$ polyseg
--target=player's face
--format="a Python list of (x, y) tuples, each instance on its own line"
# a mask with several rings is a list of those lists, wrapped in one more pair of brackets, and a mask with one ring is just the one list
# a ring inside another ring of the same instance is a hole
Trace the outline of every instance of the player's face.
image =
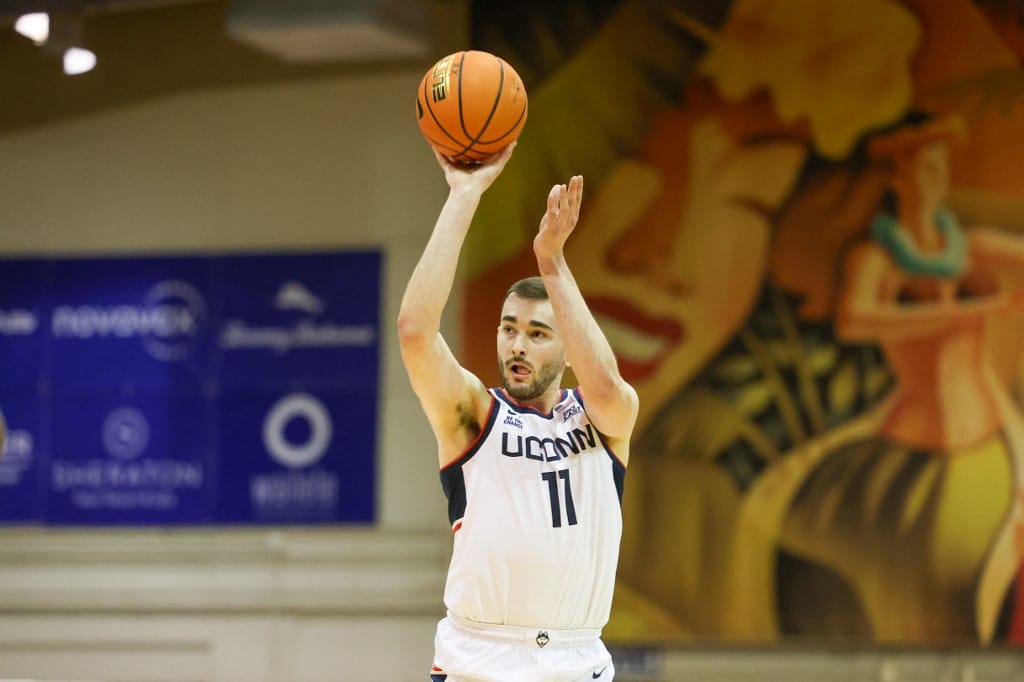
[(526, 401), (540, 397), (553, 386), (557, 389), (565, 364), (565, 351), (563, 342), (554, 327), (554, 316), (550, 300), (527, 299), (512, 295), (507, 298), (503, 306), (497, 337), (498, 362), (503, 385), (508, 393), (517, 400)]

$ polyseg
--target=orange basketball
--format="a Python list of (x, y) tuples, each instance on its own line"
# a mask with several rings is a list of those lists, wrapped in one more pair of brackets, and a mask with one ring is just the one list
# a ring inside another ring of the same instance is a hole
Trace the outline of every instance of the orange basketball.
[(521, 78), (509, 64), (496, 55), (482, 51), (469, 50), (456, 52), (441, 59), (428, 70), (422, 79), (417, 94), (417, 114), (420, 130), (430, 144), (440, 153), (456, 163), (470, 163), (483, 161), (499, 152), (519, 136), (527, 117), (527, 94)]

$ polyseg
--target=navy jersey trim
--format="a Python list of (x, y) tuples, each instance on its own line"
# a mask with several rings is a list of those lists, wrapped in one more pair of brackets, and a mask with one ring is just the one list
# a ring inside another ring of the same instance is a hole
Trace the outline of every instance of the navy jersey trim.
[[(623, 481), (625, 476), (626, 466), (614, 451), (608, 444), (604, 435), (595, 426), (595, 430), (604, 448), (609, 455), (613, 462), (613, 471), (616, 475), (616, 485), (621, 503)], [(580, 389), (578, 387), (572, 391), (576, 399), (586, 412), (586, 406), (583, 400)], [(621, 474), (618, 472), (621, 468)]]
[(611, 462), (613, 479), (615, 486), (619, 502), (621, 508), (624, 485), (624, 482), (626, 474), (626, 469), (618, 459), (619, 458), (613, 456), (610, 458)]
[(464, 516), (467, 501), (466, 496), (465, 481), (462, 467), (467, 462), (477, 453), (491, 431), (497, 420), (498, 411), (498, 402), (493, 395), (487, 420), (477, 437), (465, 453), (443, 467), (440, 471), (440, 479), (442, 487), (448, 501), (448, 513), (450, 524), (454, 524)]
[[(506, 393), (505, 389), (499, 389), (495, 388), (491, 389), (492, 395), (496, 396), (511, 409), (518, 413), (531, 413), (542, 417), (546, 419), (552, 419), (554, 415), (554, 411), (546, 413), (542, 412), (531, 406), (520, 403)], [(561, 389), (560, 396), (556, 404), (556, 407), (564, 402), (568, 394), (568, 389)]]

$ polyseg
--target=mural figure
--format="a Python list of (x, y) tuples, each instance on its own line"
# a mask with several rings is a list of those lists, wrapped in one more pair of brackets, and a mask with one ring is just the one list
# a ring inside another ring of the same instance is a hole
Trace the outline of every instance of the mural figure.
[[(596, 191), (570, 248), (578, 279), (642, 402), (624, 517), (622, 556), (608, 641), (701, 638), (762, 641), (791, 636), (920, 643), (1024, 641), (1015, 577), (1024, 552), (1020, 490), (1024, 429), (1007, 380), (1022, 372), (1024, 253), (1023, 187), (997, 152), (1011, 140), (1024, 140), (1019, 115), (977, 105), (1020, 74), (1020, 60), (1001, 43), (989, 17), (971, 0), (747, 1), (707, 4), (696, 0), (624, 1), (603, 16), (601, 28), (531, 91), (531, 118), (518, 153), (479, 219), (508, 224), (471, 256), (467, 310), (530, 264), (525, 228), (535, 221), (520, 197), (571, 162), (595, 179)], [(573, 112), (579, 136), (548, 141), (567, 110)], [(467, 318), (463, 342), (486, 331)], [(952, 179), (977, 191), (955, 195)]]
[(1024, 466), (1024, 423), (986, 360), (985, 325), (993, 316), (1024, 312), (1024, 290), (1001, 284), (1000, 272), (1024, 267), (1024, 239), (982, 227), (963, 228), (946, 204), (950, 178), (950, 147), (966, 138), (961, 118), (951, 115), (874, 136), (868, 143), (869, 156), (885, 165), (890, 180), (884, 208), (870, 221), (870, 239), (850, 249), (845, 259), (835, 324), (844, 343), (878, 343), (895, 377), (895, 384), (877, 418), (877, 432), (868, 438), (854, 439), (828, 452), (799, 486), (782, 529), (781, 544), (786, 550), (780, 581), (781, 616), (791, 632), (819, 635), (867, 634), (880, 641), (989, 641), (998, 628), (1000, 613), (1021, 557), (1013, 542), (1013, 527), (1021, 517), (1018, 488)]

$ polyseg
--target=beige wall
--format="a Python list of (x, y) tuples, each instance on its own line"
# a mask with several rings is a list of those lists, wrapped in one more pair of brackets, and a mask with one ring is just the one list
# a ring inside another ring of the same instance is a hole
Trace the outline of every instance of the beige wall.
[(0, 138), (0, 255), (87, 253), (177, 252), (380, 247), (385, 255), (382, 374), (377, 527), (327, 530), (164, 530), (58, 531), (29, 528), (0, 528), (0, 676), (35, 676), (92, 679), (386, 680), (421, 679), (428, 668), (450, 538), (431, 434), (408, 385), (394, 342), (394, 321), (402, 288), (445, 196), (446, 184), (415, 124), (413, 97), (421, 72), (416, 68), (270, 87), (186, 94)]

